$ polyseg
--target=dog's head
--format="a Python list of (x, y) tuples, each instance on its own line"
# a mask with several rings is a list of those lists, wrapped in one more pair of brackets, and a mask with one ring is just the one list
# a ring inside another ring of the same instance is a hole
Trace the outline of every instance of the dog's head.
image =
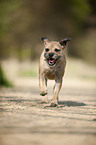
[(71, 40), (71, 38), (66, 38), (63, 40), (59, 42), (55, 41), (49, 41), (48, 38), (44, 37), (40, 38), (44, 41), (45, 48), (44, 49), (44, 56), (49, 66), (51, 66), (51, 67), (56, 65), (57, 61), (61, 60), (63, 56), (63, 50), (65, 47), (67, 43), (67, 42)]

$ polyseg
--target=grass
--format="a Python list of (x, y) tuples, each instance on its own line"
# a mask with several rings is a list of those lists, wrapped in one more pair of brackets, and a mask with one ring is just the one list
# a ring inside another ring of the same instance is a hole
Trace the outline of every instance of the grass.
[(30, 70), (26, 71), (22, 71), (18, 74), (21, 76), (26, 77), (37, 77), (38, 74), (36, 70)]
[(96, 76), (82, 76), (83, 79), (91, 80), (96, 81)]

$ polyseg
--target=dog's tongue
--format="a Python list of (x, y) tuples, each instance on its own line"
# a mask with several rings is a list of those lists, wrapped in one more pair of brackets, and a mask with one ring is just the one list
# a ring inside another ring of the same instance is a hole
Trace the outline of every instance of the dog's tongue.
[(55, 60), (49, 60), (49, 62), (53, 63)]

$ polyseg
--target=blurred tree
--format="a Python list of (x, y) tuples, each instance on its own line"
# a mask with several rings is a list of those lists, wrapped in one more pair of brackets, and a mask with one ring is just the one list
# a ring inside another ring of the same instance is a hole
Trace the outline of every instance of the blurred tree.
[[(7, 38), (6, 39), (8, 31), (8, 30), (10, 23), (9, 19), (9, 15), (17, 6), (18, 8), (18, 2), (20, 1), (16, 2), (15, 0), (15, 2), (12, 0), (1, 0), (0, 3), (0, 60), (7, 56), (8, 58), (8, 50), (7, 50), (9, 46), (7, 48), (5, 44), (6, 44)], [(9, 82), (9, 81), (5, 75), (5, 74), (1, 66), (1, 62), (0, 64), (0, 87), (2, 86), (11, 87), (13, 86), (11, 82)]]
[(1, 66), (1, 63), (0, 65), (0, 87), (4, 86), (8, 87), (12, 87), (13, 86), (11, 82), (10, 83), (8, 79), (7, 79)]
[(5, 56), (5, 58), (9, 56), (9, 52), (8, 49), (10, 48), (10, 44), (8, 43), (10, 39), (10, 37), (8, 38), (10, 30), (9, 29), (10, 25), (10, 21), (11, 17), (10, 19), (10, 14), (19, 7), (20, 3), (20, 0), (12, 1), (14, 0), (0, 0), (0, 58), (4, 58)]
[(60, 40), (67, 36), (72, 37), (72, 43), (73, 41), (71, 48), (69, 48), (69, 53), (71, 56), (75, 56), (82, 57), (82, 53), (78, 54), (80, 50), (76, 49), (75, 40), (76, 40), (78, 36), (83, 35), (87, 27), (86, 27), (88, 19), (92, 10), (91, 11), (94, 2), (94, 0), (90, 1), (92, 0), (58, 0), (41, 0), (43, 1), (35, 0), (36, 1), (28, 0), (15, 0), (17, 1), (9, 0), (1, 0), (0, 3), (0, 18), (1, 16), (0, 27), (1, 31), (0, 38), (1, 38), (0, 42), (1, 48), (0, 47), (1, 55), (1, 56), (5, 57), (9, 55), (16, 56), (18, 56), (20, 61), (24, 58), (24, 59), (30, 57), (35, 59), (36, 57), (37, 59), (40, 54), (41, 50), (41, 42), (40, 37), (45, 36), (49, 37), (49, 39), (58, 40)]

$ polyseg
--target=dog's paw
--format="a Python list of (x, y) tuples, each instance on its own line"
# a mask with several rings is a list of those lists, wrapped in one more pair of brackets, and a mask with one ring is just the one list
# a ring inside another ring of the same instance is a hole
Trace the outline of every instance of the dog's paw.
[(41, 92), (40, 95), (43, 96), (47, 95), (47, 92)]
[(55, 107), (59, 105), (58, 104), (57, 100), (51, 100), (51, 104), (50, 105), (51, 107)]
[(51, 104), (45, 105), (44, 108), (51, 107), (57, 107), (58, 105), (59, 104), (52, 103)]
[(50, 107), (57, 107), (59, 105), (56, 103), (52, 103), (51, 102)]

